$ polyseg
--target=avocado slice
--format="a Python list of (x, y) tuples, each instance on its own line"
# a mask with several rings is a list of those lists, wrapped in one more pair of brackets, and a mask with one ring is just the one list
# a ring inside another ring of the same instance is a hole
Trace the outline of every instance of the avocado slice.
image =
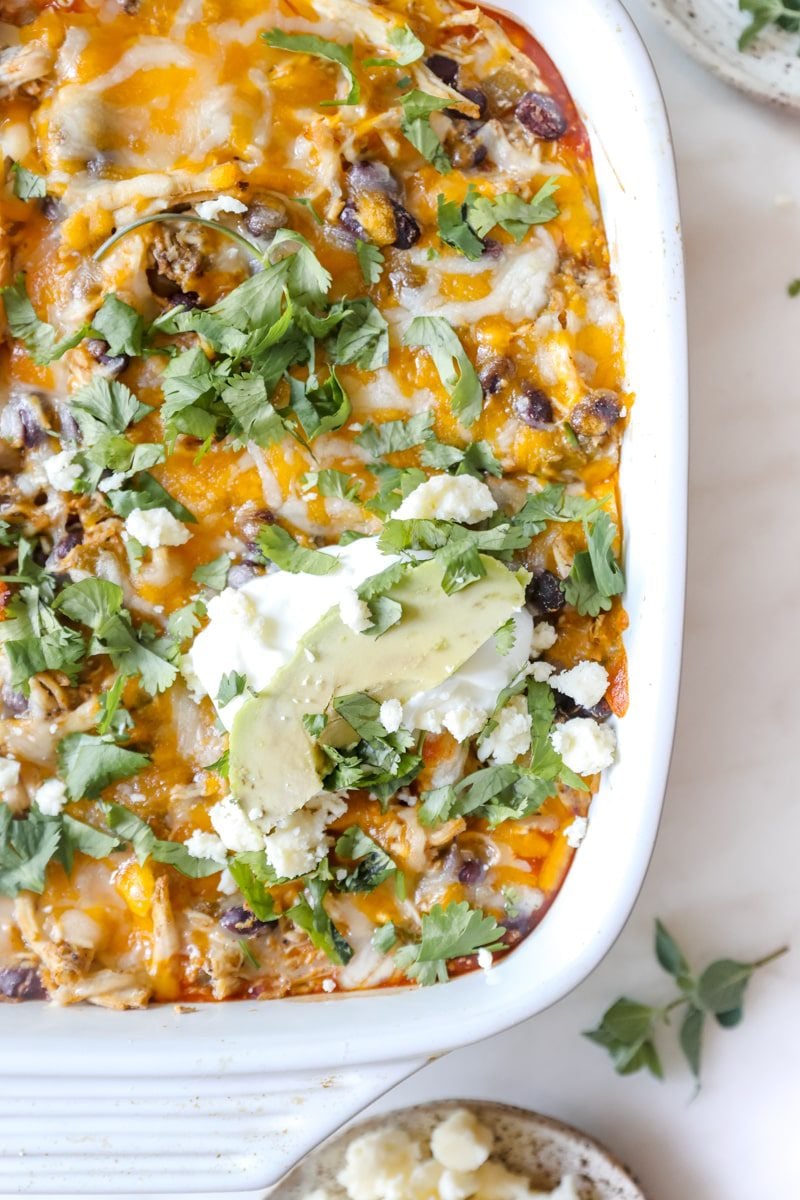
[[(230, 780), (232, 791), (247, 813), (255, 809), (274, 824), (298, 809), (321, 790), (321, 752), (302, 724), (302, 715), (328, 711), (333, 697), (363, 691), (379, 701), (395, 697), (403, 703), (416, 693), (435, 687), (458, 669), (524, 603), (526, 571), (513, 572), (491, 557), (481, 556), (486, 576), (449, 595), (442, 590), (443, 566), (433, 558), (410, 569), (388, 594), (403, 606), (403, 618), (378, 638), (353, 632), (339, 617), (338, 609), (331, 609), (300, 641), (292, 659), (274, 676), (267, 688), (240, 708), (233, 725), (230, 742)], [(353, 738), (349, 725), (334, 715), (323, 736), (327, 744), (345, 744)]]

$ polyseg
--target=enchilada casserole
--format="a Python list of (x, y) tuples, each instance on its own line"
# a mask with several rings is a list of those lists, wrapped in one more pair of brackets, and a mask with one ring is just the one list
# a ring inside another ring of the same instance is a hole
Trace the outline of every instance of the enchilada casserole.
[(439, 981), (477, 967), (489, 971), (547, 912), (587, 827), (591, 797), (615, 754), (614, 722), (627, 707), (617, 462), (630, 399), (624, 392), (622, 327), (584, 126), (555, 68), (531, 37), (508, 21), (443, 0), (58, 0), (4, 0), (0, 65), (3, 347), (0, 437), (0, 994), (128, 1008), (152, 1002), (282, 996)]

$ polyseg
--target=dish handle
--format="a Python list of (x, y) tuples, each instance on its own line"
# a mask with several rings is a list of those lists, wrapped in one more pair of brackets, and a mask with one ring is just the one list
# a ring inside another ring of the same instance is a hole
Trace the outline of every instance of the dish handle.
[(2, 1196), (55, 1194), (103, 1197), (173, 1195), (197, 1196), (229, 1192), (256, 1195), (279, 1180), (303, 1155), (383, 1093), (424, 1065), (422, 1059), (352, 1066), (336, 1071), (304, 1071), (230, 1076), (90, 1077), (63, 1079), (4, 1078), (4, 1093), (0, 1103), (0, 1192)]

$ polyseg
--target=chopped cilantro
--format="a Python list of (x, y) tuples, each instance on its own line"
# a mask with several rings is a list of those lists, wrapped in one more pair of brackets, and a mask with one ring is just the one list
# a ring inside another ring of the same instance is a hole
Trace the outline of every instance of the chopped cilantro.
[(466, 901), (449, 903), (446, 907), (438, 905), (422, 916), (422, 934), (419, 943), (402, 946), (394, 954), (395, 961), (405, 974), (425, 986), (438, 982), (446, 982), (448, 978), (447, 961), (457, 958), (474, 955), (483, 947), (493, 951), (505, 949), (502, 939), (505, 930), (493, 917), (479, 909), (472, 909)]
[(46, 365), (61, 357), (85, 338), (91, 328), (87, 325), (58, 341), (55, 328), (38, 317), (27, 294), (24, 275), (19, 273), (13, 284), (0, 288), (0, 294), (4, 303), (8, 325), (13, 336), (21, 340), (34, 362), (40, 365)]
[(355, 441), (377, 459), (386, 455), (407, 450), (425, 442), (432, 432), (433, 415), (430, 410), (425, 410), (409, 418), (387, 421), (376, 426), (369, 421), (356, 436)]
[(348, 95), (342, 100), (321, 101), (322, 106), (356, 105), (360, 101), (360, 88), (353, 72), (353, 45), (344, 46), (338, 43), (314, 35), (286, 33), (278, 29), (273, 29), (260, 35), (271, 48), (281, 49), (296, 53), (302, 53), (336, 62), (341, 68), (349, 87)]
[(583, 521), (588, 550), (577, 552), (569, 575), (563, 583), (563, 590), (568, 603), (572, 604), (581, 615), (598, 616), (601, 611), (610, 611), (612, 598), (623, 591), (625, 582), (622, 570), (614, 554), (613, 545), (618, 535), (617, 527), (605, 512), (601, 512), (594, 517)]
[(367, 285), (375, 284), (380, 280), (385, 262), (384, 256), (378, 247), (368, 242), (356, 239), (356, 254), (363, 279)]
[(80, 733), (70, 733), (60, 740), (57, 747), (60, 774), (63, 778), (69, 799), (95, 798), (110, 784), (134, 775), (150, 764), (150, 759), (145, 755), (117, 745), (107, 736), (99, 736)]
[(387, 879), (394, 874), (397, 868), (392, 858), (370, 837), (357, 824), (347, 828), (337, 841), (335, 848), (337, 856), (342, 859), (357, 861), (357, 865), (337, 884), (339, 890), (347, 892), (371, 892)]
[(104, 807), (109, 826), (119, 840), (130, 844), (140, 865), (150, 859), (172, 866), (182, 874), (192, 878), (202, 878), (219, 873), (223, 867), (215, 860), (198, 858), (192, 855), (183, 843), (157, 838), (150, 826), (136, 814), (123, 806), (108, 802)]
[(31, 171), (18, 162), (12, 162), (11, 171), (14, 177), (13, 184), (13, 192), (16, 197), (23, 200), (37, 199), (45, 197), (47, 193), (47, 183), (46, 178)]
[(452, 99), (432, 95), (415, 88), (405, 94), (400, 98), (403, 114), (401, 121), (401, 129), (405, 136), (420, 153), (427, 160), (442, 174), (450, 173), (452, 164), (430, 122), (430, 114), (453, 105)]
[(454, 414), (465, 425), (473, 424), (481, 414), (483, 402), (483, 391), (474, 367), (452, 327), (444, 317), (415, 317), (405, 334), (404, 344), (425, 349), (431, 354), (440, 378), (450, 397)]
[(363, 60), (363, 66), (376, 66), (399, 67), (406, 66), (419, 59), (425, 52), (424, 45), (407, 25), (393, 27), (388, 34), (387, 39), (388, 43), (396, 52), (395, 57), (376, 57)]
[(325, 575), (339, 570), (339, 562), (333, 555), (325, 554), (318, 550), (302, 548), (289, 533), (278, 525), (264, 527), (259, 533), (258, 538), (259, 548), (266, 559), (270, 560), (283, 570), (293, 573), (306, 573), (316, 575)]
[(247, 687), (247, 678), (234, 670), (223, 675), (220, 681), (216, 702), (218, 706), (223, 707), (229, 703), (235, 698), (242, 695)]

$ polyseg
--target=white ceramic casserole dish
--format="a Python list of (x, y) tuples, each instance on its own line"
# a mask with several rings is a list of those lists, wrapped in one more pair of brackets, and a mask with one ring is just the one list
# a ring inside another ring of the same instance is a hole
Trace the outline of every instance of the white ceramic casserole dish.
[(507, 10), (530, 26), (565, 78), (589, 129), (625, 323), (629, 385), (637, 397), (624, 447), (622, 481), (626, 545), (630, 712), (619, 725), (619, 759), (593, 803), (589, 833), (551, 911), (531, 936), (488, 977), (480, 970), (440, 987), (329, 998), (207, 1005), (182, 1014), (167, 1006), (122, 1013), (87, 1007), (60, 1009), (33, 1003), (2, 1009), (0, 1194), (77, 1193), (85, 1196), (176, 1191), (187, 1194), (263, 1187), (277, 1179), (302, 1153), (361, 1107), (433, 1055), (486, 1037), (546, 1008), (586, 977), (617, 937), (639, 890), (654, 842), (670, 757), (679, 678), (685, 562), (687, 446), (686, 340), (680, 229), (673, 156), (661, 95), (646, 51), (618, 0), (507, 0)]

